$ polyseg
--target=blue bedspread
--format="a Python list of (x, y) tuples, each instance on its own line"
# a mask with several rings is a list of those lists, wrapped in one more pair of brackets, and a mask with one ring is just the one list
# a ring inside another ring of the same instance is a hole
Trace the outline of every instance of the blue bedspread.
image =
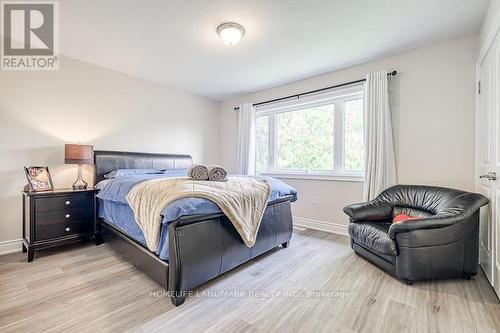
[[(96, 184), (95, 188), (100, 190), (97, 196), (99, 200), (99, 217), (105, 219), (116, 226), (125, 233), (140, 243), (145, 245), (145, 240), (142, 232), (135, 220), (132, 210), (126, 201), (126, 197), (132, 188), (136, 185), (144, 181), (153, 179), (180, 176), (184, 175), (146, 174), (136, 175), (104, 180)], [(162, 211), (163, 219), (159, 245), (156, 253), (162, 260), (168, 260), (168, 223), (174, 221), (183, 216), (198, 214), (209, 214), (222, 212), (216, 204), (209, 200), (201, 198), (184, 198), (175, 201), (166, 206)], [(292, 202), (297, 200), (297, 191), (293, 188), (279, 180), (271, 177), (261, 177), (269, 180), (271, 184), (272, 190), (269, 202), (271, 203), (284, 196), (292, 196)]]

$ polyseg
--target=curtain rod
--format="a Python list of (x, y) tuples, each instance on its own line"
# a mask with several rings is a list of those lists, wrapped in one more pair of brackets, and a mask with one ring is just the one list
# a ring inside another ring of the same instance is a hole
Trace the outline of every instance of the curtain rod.
[[(358, 83), (364, 82), (367, 80), (365, 79), (360, 79), (358, 80), (352, 81), (327, 87), (301, 93), (279, 98), (253, 104), (253, 106), (258, 106), (276, 102), (292, 98), (299, 98), (302, 96), (319, 92), (327, 90), (341, 87)], [(390, 72), (387, 75), (388, 77), (397, 75), (397, 71), (395, 70)], [(236, 111), (239, 110), (239, 107), (232, 108)]]

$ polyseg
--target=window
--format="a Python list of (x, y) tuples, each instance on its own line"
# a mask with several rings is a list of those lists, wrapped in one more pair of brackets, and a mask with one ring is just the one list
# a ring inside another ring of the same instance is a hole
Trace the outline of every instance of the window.
[(363, 90), (362, 86), (358, 86), (319, 95), (302, 97), (296, 100), (258, 107), (256, 111), (256, 168), (259, 173), (287, 175), (300, 178), (313, 176), (328, 177), (334, 176), (362, 178), (364, 167)]

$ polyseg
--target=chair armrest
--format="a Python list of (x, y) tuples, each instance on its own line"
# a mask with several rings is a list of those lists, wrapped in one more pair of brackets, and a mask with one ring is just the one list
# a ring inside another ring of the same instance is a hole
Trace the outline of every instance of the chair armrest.
[(351, 222), (366, 221), (383, 221), (391, 218), (392, 214), (392, 206), (385, 202), (378, 200), (374, 200), (364, 203), (359, 203), (346, 206), (343, 210), (350, 218)]
[(395, 235), (398, 233), (407, 232), (424, 229), (433, 229), (445, 227), (459, 223), (468, 224), (475, 220), (472, 217), (478, 214), (481, 207), (488, 204), (489, 200), (481, 194), (465, 192), (455, 198), (451, 204), (444, 210), (436, 215), (428, 218), (408, 221), (392, 224), (389, 230), (389, 236), (394, 239)]
[(398, 248), (402, 247), (411, 248), (437, 246), (449, 244), (470, 237), (471, 233), (478, 232), (479, 220), (479, 215), (478, 212), (454, 224), (442, 227), (430, 229), (417, 229), (406, 232), (399, 232), (395, 234), (395, 240)]
[(393, 240), (396, 234), (400, 233), (409, 232), (417, 230), (428, 229), (436, 229), (445, 227), (453, 225), (461, 222), (466, 218), (460, 214), (459, 216), (433, 217), (415, 220), (411, 220), (395, 223), (392, 224), (389, 229), (389, 235)]

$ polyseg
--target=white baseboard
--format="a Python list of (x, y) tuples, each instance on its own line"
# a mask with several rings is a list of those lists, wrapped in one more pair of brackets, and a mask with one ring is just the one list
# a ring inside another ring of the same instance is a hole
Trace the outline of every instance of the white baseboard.
[(0, 255), (3, 255), (22, 251), (22, 239), (17, 239), (15, 240), (11, 240), (0, 242)]
[(329, 222), (299, 217), (294, 216), (293, 218), (294, 226), (313, 229), (342, 235), (349, 235), (347, 230), (348, 226), (343, 224)]
[(294, 223), (293, 226), (293, 230), (296, 231), (305, 231), (306, 229), (305, 227), (301, 226), (298, 225)]

